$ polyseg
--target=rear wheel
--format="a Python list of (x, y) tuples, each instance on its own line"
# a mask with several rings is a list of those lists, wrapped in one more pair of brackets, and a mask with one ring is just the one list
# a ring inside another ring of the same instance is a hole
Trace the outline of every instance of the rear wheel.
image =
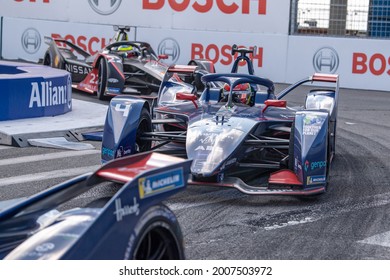
[(138, 260), (180, 260), (185, 258), (182, 233), (177, 220), (173, 212), (167, 207), (165, 205), (159, 204), (148, 209), (140, 218), (131, 237), (129, 238), (134, 238), (133, 246), (128, 249), (127, 252), (126, 258)]
[(104, 58), (99, 59), (98, 72), (97, 93), (97, 96), (99, 100), (104, 100), (108, 97), (105, 96), (106, 87), (107, 83), (107, 66), (106, 62)]
[(288, 153), (289, 155), (288, 164), (288, 168), (293, 171), (294, 171), (294, 146), (295, 128), (295, 118), (294, 121), (292, 123), (290, 135), (289, 140), (289, 149)]
[(43, 65), (52, 66), (52, 61), (51, 56), (49, 52), (46, 52), (45, 57), (44, 55)]
[(151, 151), (152, 141), (143, 139), (145, 133), (153, 131), (152, 130), (152, 126), (151, 119), (149, 111), (145, 108), (143, 108), (141, 112), (141, 114), (137, 130), (135, 146), (136, 153), (144, 152), (147, 151)]

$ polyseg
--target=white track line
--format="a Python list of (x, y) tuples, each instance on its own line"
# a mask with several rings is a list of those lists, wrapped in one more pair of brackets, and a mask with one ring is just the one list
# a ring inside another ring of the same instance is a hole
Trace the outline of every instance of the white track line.
[(387, 232), (386, 232), (374, 235), (358, 242), (358, 243), (362, 243), (366, 244), (383, 246), (386, 247), (390, 247), (390, 231), (389, 231)]
[(0, 150), (11, 149), (11, 148), (15, 148), (16, 147), (10, 146), (0, 145)]
[(5, 166), (15, 164), (20, 164), (24, 163), (40, 161), (72, 157), (79, 156), (92, 154), (96, 154), (100, 153), (100, 150), (84, 150), (80, 151), (70, 151), (54, 153), (44, 154), (29, 156), (20, 157), (5, 159), (0, 160), (0, 166)]
[(95, 165), (91, 166), (73, 168), (67, 169), (57, 170), (46, 172), (32, 174), (28, 174), (20, 176), (11, 177), (3, 179), (0, 179), (0, 187), (2, 187), (14, 184), (20, 184), (28, 182), (32, 182), (37, 181), (51, 179), (66, 177), (71, 177), (97, 170), (101, 165)]

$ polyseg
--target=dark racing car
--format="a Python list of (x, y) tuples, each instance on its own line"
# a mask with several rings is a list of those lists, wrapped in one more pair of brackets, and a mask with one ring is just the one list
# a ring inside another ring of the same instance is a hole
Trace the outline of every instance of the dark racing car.
[(22, 259), (26, 260), (49, 259), (70, 259), (74, 260), (115, 259), (181, 259), (185, 258), (182, 233), (174, 213), (161, 203), (162, 200), (182, 190), (186, 187), (190, 166), (190, 161), (162, 154), (150, 152), (112, 161), (93, 173), (83, 175), (60, 184), (18, 202), (0, 202), (0, 225), (0, 259)]
[[(130, 31), (130, 27), (124, 26), (113, 26), (117, 32), (111, 43), (94, 56), (90, 54), (71, 42), (60, 38), (52, 38), (44, 37), (49, 46), (42, 63), (49, 66), (66, 70), (72, 74), (72, 80), (75, 88), (92, 94), (96, 93), (99, 99), (104, 99), (109, 96), (114, 96), (120, 94), (129, 94), (154, 101), (168, 66), (160, 61), (169, 57), (166, 55), (157, 55), (149, 44), (145, 42), (135, 41), (129, 41), (127, 32)], [(209, 70), (213, 70), (211, 63), (199, 60), (189, 62), (196, 64)]]
[[(272, 80), (254, 76), (252, 63), (248, 55), (253, 51), (248, 49), (234, 47), (231, 55), (239, 53), (231, 73), (221, 74), (198, 73), (195, 67), (191, 70), (189, 66), (170, 68), (160, 88), (158, 106), (153, 109), (153, 119), (149, 113), (148, 104), (144, 101), (125, 96), (112, 99), (106, 120), (102, 146), (102, 158), (103, 162), (130, 154), (152, 150), (184, 157), (193, 160), (191, 168), (191, 184), (203, 184), (233, 187), (247, 194), (296, 195), (313, 195), (325, 192), (329, 181), (330, 164), (335, 153), (335, 144), (339, 87), (337, 75), (317, 74), (304, 79), (276, 94)], [(289, 107), (283, 97), (292, 92), (306, 95), (306, 101), (299, 107)], [(195, 83), (185, 83), (187, 77), (201, 80), (204, 88), (200, 93), (197, 89)], [(248, 67), (248, 74), (237, 73), (238, 65), (245, 60)], [(309, 89), (300, 85), (315, 83), (319, 88)]]

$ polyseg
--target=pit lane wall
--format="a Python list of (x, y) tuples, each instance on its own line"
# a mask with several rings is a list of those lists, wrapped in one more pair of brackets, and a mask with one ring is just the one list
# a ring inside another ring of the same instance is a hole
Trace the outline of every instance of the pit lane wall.
[(156, 52), (170, 54), (167, 63), (185, 64), (191, 59), (210, 59), (215, 63), (217, 72), (230, 71), (233, 60), (230, 54), (230, 48), (232, 44), (250, 47), (256, 45), (257, 53), (254, 58), (255, 73), (281, 83), (290, 83), (317, 72), (330, 73), (339, 73), (341, 87), (381, 90), (389, 91), (390, 61), (390, 41), (365, 39), (347, 38), (292, 36), (288, 34), (289, 26), (290, 0), (273, 1), (269, 0), (139, 0), (135, 1), (113, 0), (13, 0), (2, 4), (3, 28), (2, 40), (3, 44), (2, 56), (7, 59), (20, 59), (35, 61), (42, 59), (47, 47), (43, 42), (45, 36), (61, 36), (74, 42), (92, 54), (108, 43), (113, 34), (112, 25), (116, 24), (137, 26), (132, 31), (131, 38), (150, 42)]

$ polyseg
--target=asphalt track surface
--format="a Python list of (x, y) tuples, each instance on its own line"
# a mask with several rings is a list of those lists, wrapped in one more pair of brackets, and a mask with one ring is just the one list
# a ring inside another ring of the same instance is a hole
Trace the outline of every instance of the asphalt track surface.
[[(315, 199), (305, 200), (294, 197), (260, 196), (248, 196), (234, 189), (203, 186), (192, 186), (165, 202), (178, 217), (183, 232), (187, 259), (232, 259), (315, 260), (339, 259), (368, 260), (390, 260), (390, 96), (390, 92), (341, 89), (340, 95), (337, 133), (336, 156), (331, 168), (329, 189), (327, 193)], [(74, 151), (33, 147), (21, 148), (0, 146), (0, 200), (12, 199), (31, 195), (74, 176), (96, 169), (100, 163), (100, 142), (88, 142), (95, 146), (96, 150)], [(96, 96), (90, 96), (84, 93), (74, 92), (74, 98), (106, 104), (97, 100)], [(303, 101), (304, 93), (288, 97), (289, 105), (296, 105)], [(98, 191), (87, 194), (80, 200), (102, 195)], [(277, 90), (285, 86), (278, 85)]]

